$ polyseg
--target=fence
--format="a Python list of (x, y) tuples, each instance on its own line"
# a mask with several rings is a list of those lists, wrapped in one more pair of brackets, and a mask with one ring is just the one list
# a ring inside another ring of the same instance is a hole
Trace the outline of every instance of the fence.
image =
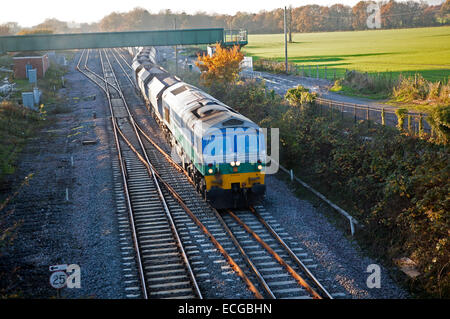
[[(394, 108), (379, 106), (374, 106), (343, 102), (317, 97), (314, 103), (319, 106), (318, 110), (322, 116), (326, 111), (322, 108), (328, 108), (330, 119), (339, 117), (342, 119), (352, 117), (355, 123), (359, 120), (365, 120), (370, 127), (371, 123), (392, 126), (399, 126), (399, 120)], [(426, 121), (427, 114), (412, 112), (408, 112), (404, 114), (405, 121), (403, 123), (402, 129), (414, 135), (419, 135), (422, 133), (427, 133), (433, 136), (433, 132), (431, 126)], [(241, 76), (252, 79), (265, 79), (264, 73), (259, 71), (243, 70)], [(340, 111), (340, 114), (335, 114), (335, 110)], [(325, 66), (325, 75), (327, 74)]]
[(347, 212), (329, 200), (323, 195), (317, 191), (309, 185), (294, 175), (293, 170), (289, 170), (284, 167), (268, 155), (268, 159), (272, 162), (274, 162), (279, 165), (279, 168), (290, 176), (291, 181), (295, 181), (299, 183), (304, 187), (310, 191), (326, 203), (343, 216), (348, 219), (350, 227), (351, 235), (353, 236), (355, 232), (355, 225), (359, 224), (357, 220)]
[[(399, 126), (398, 117), (395, 112), (395, 109), (365, 105), (342, 102), (320, 98), (321, 97), (315, 99), (315, 104), (319, 106), (318, 111), (322, 115), (326, 115), (327, 109), (331, 120), (335, 119), (339, 117), (343, 120), (345, 117), (352, 118), (355, 123), (359, 120), (366, 120), (369, 126), (374, 123), (391, 126)], [(403, 124), (402, 129), (416, 135), (423, 133), (433, 133), (429, 124), (425, 121), (426, 115), (421, 113), (409, 112), (404, 115), (406, 119)], [(339, 114), (335, 114), (334, 110), (338, 110)]]
[[(300, 65), (289, 62), (288, 65), (288, 74), (296, 75), (304, 77), (329, 80), (334, 81), (345, 76), (348, 72), (353, 70), (338, 68), (329, 68), (326, 66), (307, 64), (309, 65)], [(285, 73), (285, 66), (284, 62), (266, 59), (260, 59), (254, 63), (257, 70), (278, 73)], [(370, 74), (367, 72), (363, 72), (357, 71), (363, 73), (367, 76), (378, 77), (391, 82), (395, 80), (400, 73), (406, 76), (414, 76), (415, 71), (395, 72), (382, 72), (374, 74)], [(450, 76), (439, 76), (427, 75), (427, 78), (432, 81), (441, 81), (443, 84), (450, 80)]]

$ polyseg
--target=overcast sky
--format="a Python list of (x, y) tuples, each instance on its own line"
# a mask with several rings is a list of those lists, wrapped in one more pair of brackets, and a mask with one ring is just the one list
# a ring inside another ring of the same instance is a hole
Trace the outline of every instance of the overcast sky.
[[(308, 4), (331, 5), (335, 3), (342, 3), (352, 6), (360, 0), (289, 0), (285, 1), (275, 0), (168, 0), (161, 1), (149, 0), (63, 0), (56, 1), (52, 0), (29, 0), (25, 1), (15, 0), (2, 0), (2, 4), (0, 10), (0, 24), (11, 21), (18, 22), (21, 26), (28, 27), (41, 23), (47, 18), (55, 18), (64, 21), (87, 22), (92, 22), (99, 21), (102, 17), (114, 11), (125, 12), (137, 7), (141, 7), (155, 13), (165, 9), (169, 9), (175, 12), (179, 12), (194, 13), (198, 11), (233, 14), (238, 11), (249, 12), (257, 12), (261, 10), (272, 10), (272, 9), (290, 5), (296, 7)], [(430, 4), (439, 4), (445, 0), (427, 0), (426, 2)]]

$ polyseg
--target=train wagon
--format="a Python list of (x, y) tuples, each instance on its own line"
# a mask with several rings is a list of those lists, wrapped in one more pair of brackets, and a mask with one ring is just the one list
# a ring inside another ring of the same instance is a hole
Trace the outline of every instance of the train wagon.
[(219, 209), (243, 207), (254, 204), (263, 199), (266, 190), (264, 169), (266, 162), (265, 139), (261, 129), (254, 122), (200, 89), (185, 82), (169, 73), (157, 64), (157, 51), (153, 48), (140, 48), (134, 58), (132, 66), (135, 73), (136, 83), (154, 117), (163, 130), (168, 141), (179, 158), (182, 166), (188, 173), (194, 182), (198, 192), (214, 207)]

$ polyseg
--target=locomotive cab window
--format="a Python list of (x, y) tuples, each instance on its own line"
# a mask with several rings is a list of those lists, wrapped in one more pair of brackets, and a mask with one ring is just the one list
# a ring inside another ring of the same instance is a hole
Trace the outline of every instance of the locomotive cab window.
[(164, 111), (165, 120), (170, 124), (170, 110), (167, 108), (165, 108)]

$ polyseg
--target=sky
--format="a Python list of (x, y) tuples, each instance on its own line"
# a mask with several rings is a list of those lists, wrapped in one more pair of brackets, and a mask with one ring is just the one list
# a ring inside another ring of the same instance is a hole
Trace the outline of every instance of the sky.
[[(258, 12), (262, 10), (270, 10), (290, 5), (297, 7), (307, 4), (331, 5), (336, 3), (340, 3), (352, 6), (360, 0), (254, 0), (166, 0), (162, 1), (148, 0), (63, 0), (56, 1), (47, 0), (4, 0), (1, 6), (0, 13), (0, 24), (7, 22), (17, 22), (24, 27), (29, 27), (41, 23), (47, 18), (55, 18), (62, 21), (74, 21), (79, 23), (86, 22), (90, 23), (98, 21), (106, 15), (112, 12), (126, 12), (136, 7), (142, 7), (154, 13), (167, 9), (178, 12), (194, 13), (200, 11), (210, 13), (214, 13), (234, 14), (238, 11), (247, 12)], [(445, 0), (425, 0), (430, 4), (440, 4)]]

